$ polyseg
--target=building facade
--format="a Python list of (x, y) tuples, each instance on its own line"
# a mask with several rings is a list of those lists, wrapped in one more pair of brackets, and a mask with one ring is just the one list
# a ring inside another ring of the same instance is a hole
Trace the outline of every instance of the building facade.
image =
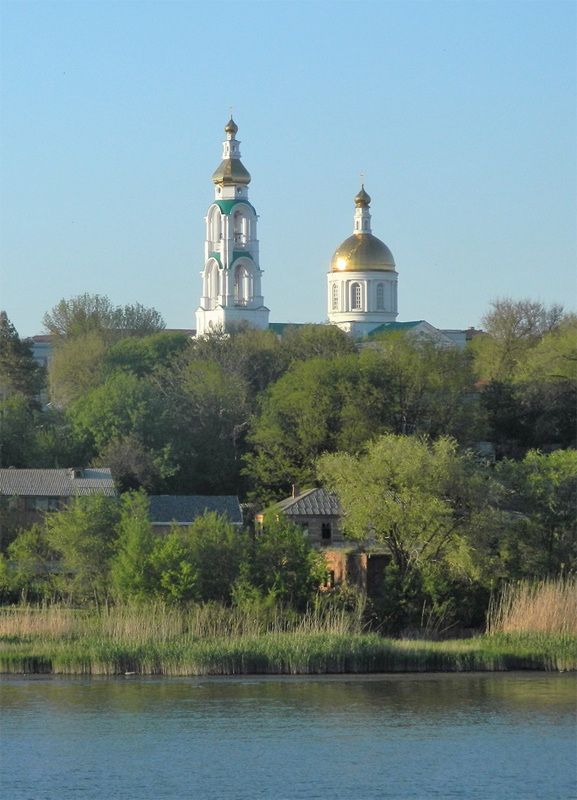
[(240, 159), (240, 142), (235, 138), (238, 128), (232, 117), (225, 127), (226, 138), (223, 144), (222, 162), (212, 176), (215, 190), (215, 197), (205, 218), (206, 230), (204, 268), (202, 274), (203, 288), (199, 306), (196, 312), (196, 335), (201, 336), (216, 330), (225, 330), (232, 326), (246, 324), (258, 328), (268, 328), (269, 309), (265, 306), (261, 286), (262, 271), (259, 265), (259, 245), (257, 235), (257, 213), (248, 198), (248, 185), (252, 179)]
[(356, 338), (366, 336), (379, 326), (396, 320), (398, 313), (397, 290), (398, 275), (392, 253), (382, 241), (371, 233), (370, 197), (362, 186), (355, 198), (355, 210), (352, 235), (339, 245), (333, 256), (328, 276), (328, 321)]

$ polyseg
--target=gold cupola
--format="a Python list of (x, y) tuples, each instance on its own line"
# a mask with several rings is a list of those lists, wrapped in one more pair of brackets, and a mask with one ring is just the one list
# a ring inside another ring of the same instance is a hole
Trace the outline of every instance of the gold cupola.
[(370, 206), (371, 198), (365, 190), (363, 185), (361, 185), (361, 188), (358, 194), (355, 196), (354, 201), (358, 208)]
[(227, 138), (223, 145), (223, 158), (221, 163), (213, 174), (212, 179), (213, 183), (222, 187), (229, 186), (242, 185), (247, 186), (251, 180), (250, 174), (241, 162), (240, 158), (239, 143), (235, 138), (238, 128), (232, 117), (224, 128)]
[(369, 206), (371, 199), (361, 184), (361, 189), (354, 199), (356, 207), (354, 222), (354, 234), (339, 245), (332, 258), (330, 272), (395, 271), (395, 262), (391, 251), (382, 241), (372, 234), (371, 229)]

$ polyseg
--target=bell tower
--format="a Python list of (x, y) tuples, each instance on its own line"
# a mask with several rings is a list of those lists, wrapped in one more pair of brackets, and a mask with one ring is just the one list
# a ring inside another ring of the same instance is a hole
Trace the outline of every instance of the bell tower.
[(202, 272), (203, 292), (196, 313), (196, 325), (197, 337), (215, 330), (225, 330), (235, 325), (245, 323), (256, 328), (268, 328), (269, 309), (265, 306), (261, 286), (262, 271), (259, 265), (259, 246), (257, 236), (257, 214), (248, 199), (248, 186), (251, 176), (240, 160), (239, 141), (235, 138), (238, 128), (232, 117), (225, 127), (226, 138), (223, 144), (222, 162), (211, 177), (215, 187), (215, 198), (205, 217), (206, 229), (204, 268)]

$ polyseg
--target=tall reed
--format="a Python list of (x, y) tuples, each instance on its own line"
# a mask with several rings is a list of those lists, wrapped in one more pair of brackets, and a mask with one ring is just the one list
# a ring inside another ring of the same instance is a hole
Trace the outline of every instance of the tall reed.
[(507, 585), (497, 597), (492, 598), (487, 617), (487, 629), (489, 633), (530, 633), (573, 634), (577, 633), (577, 579), (573, 577), (560, 577), (555, 579), (540, 581), (526, 581)]
[(498, 633), (474, 639), (439, 642), (386, 640), (376, 633), (362, 633), (362, 610), (345, 611), (319, 603), (300, 616), (288, 610), (247, 605), (243, 608), (226, 608), (216, 605), (200, 605), (180, 610), (160, 604), (119, 606), (98, 611), (56, 606), (0, 608), (0, 672), (104, 675), (133, 674), (168, 675), (303, 674), (530, 669), (553, 670), (577, 670), (577, 636), (569, 634), (532, 634)]

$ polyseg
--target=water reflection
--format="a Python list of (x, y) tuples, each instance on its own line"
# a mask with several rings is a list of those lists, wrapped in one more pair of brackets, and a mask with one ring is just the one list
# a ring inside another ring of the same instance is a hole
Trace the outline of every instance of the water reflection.
[(570, 800), (575, 796), (575, 675), (509, 674), (418, 675), (192, 679), (13, 677), (2, 680), (2, 758), (0, 765), (2, 795), (13, 800), (65, 800), (114, 798), (251, 798), (344, 798), (348, 800), (444, 798), (540, 798)]

